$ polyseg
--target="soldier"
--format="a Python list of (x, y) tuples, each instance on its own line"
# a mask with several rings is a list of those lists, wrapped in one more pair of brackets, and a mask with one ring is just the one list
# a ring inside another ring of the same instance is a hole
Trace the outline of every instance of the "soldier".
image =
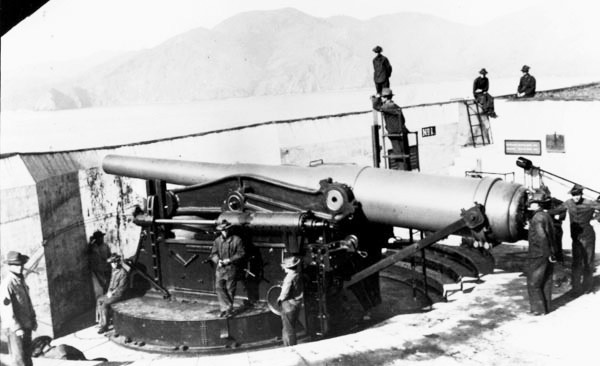
[(575, 294), (580, 294), (583, 292), (591, 292), (593, 284), (593, 277), (595, 249), (595, 233), (593, 228), (590, 223), (594, 216), (595, 211), (600, 209), (600, 202), (588, 200), (583, 198), (584, 187), (576, 183), (569, 192), (573, 197), (550, 211), (551, 216), (567, 211), (569, 215), (572, 241), (572, 289)]
[(523, 76), (521, 78), (519, 83), (517, 97), (521, 98), (522, 97), (534, 97), (536, 90), (536, 79), (529, 74), (530, 66), (524, 65), (521, 70), (523, 72)]
[(232, 229), (233, 225), (224, 219), (215, 229), (221, 233), (215, 240), (209, 258), (216, 264), (215, 279), (215, 289), (219, 303), (220, 311), (220, 317), (229, 317), (233, 315), (233, 308), (238, 276), (238, 266), (244, 258), (245, 254), (244, 248), (242, 240), (239, 236), (232, 233)]
[[(383, 117), (385, 121), (385, 127), (388, 134), (397, 135), (397, 136), (389, 136), (392, 146), (392, 154), (401, 156), (409, 154), (408, 137), (408, 130), (405, 125), (405, 119), (402, 110), (392, 99), (394, 95), (391, 89), (387, 88), (383, 88), (381, 98), (374, 96), (371, 97), (373, 108), (383, 113)], [(410, 170), (410, 159), (406, 158), (403, 158), (404, 163), (403, 168), (405, 170)]]
[(529, 244), (528, 255), (527, 285), (530, 305), (530, 312), (535, 315), (547, 314), (550, 310), (552, 286), (553, 263), (556, 262), (553, 255), (555, 244), (554, 245), (555, 236), (552, 218), (543, 208), (548, 208), (550, 203), (550, 198), (543, 190), (538, 189), (528, 203), (530, 210), (534, 213), (529, 222), (528, 239)]
[(473, 92), (474, 98), (481, 106), (483, 113), (493, 118), (497, 118), (494, 107), (494, 100), (492, 96), (488, 93), (489, 87), (489, 80), (487, 77), (487, 72), (485, 68), (482, 68), (479, 72), (480, 76), (475, 79), (473, 85)]
[(107, 261), (111, 255), (110, 247), (104, 242), (104, 235), (106, 235), (97, 229), (93, 234), (89, 241), (88, 248), (88, 254), (90, 269), (92, 271), (92, 275), (102, 289), (102, 293), (106, 292), (109, 284), (111, 272), (111, 266)]
[(282, 289), (277, 301), (281, 306), (282, 330), (282, 337), (284, 346), (289, 346), (297, 344), (296, 331), (295, 327), (298, 320), (303, 298), (303, 284), (300, 272), (300, 259), (297, 257), (288, 257), (283, 260), (282, 267), (286, 273), (282, 286)]
[(389, 88), (390, 84), (389, 79), (392, 73), (392, 66), (387, 58), (380, 53), (384, 50), (379, 46), (377, 46), (372, 50), (378, 55), (373, 59), (374, 75), (374, 79), (376, 90), (377, 96), (381, 95), (383, 88)]
[(110, 282), (108, 289), (105, 295), (100, 296), (97, 301), (97, 313), (99, 316), (99, 326), (98, 335), (108, 331), (108, 327), (110, 320), (110, 315), (111, 305), (122, 300), (128, 287), (128, 273), (122, 266), (120, 255), (114, 254), (106, 261), (112, 265), (112, 270)]
[(8, 274), (3, 280), (0, 286), (0, 316), (2, 320), (2, 328), (7, 329), (8, 345), (9, 353), (15, 365), (20, 366), (32, 366), (32, 351), (31, 347), (32, 337), (32, 331), (37, 329), (36, 315), (32, 305), (28, 287), (23, 276), (23, 268), (29, 257), (18, 252), (14, 251), (8, 251), (5, 262), (8, 266)]

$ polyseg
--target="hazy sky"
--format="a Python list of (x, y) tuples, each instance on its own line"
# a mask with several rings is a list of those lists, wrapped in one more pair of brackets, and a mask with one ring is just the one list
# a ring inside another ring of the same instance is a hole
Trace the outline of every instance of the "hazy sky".
[(292, 7), (314, 16), (323, 17), (338, 15), (346, 15), (365, 20), (378, 15), (409, 11), (430, 14), (464, 24), (479, 25), (498, 17), (527, 8), (534, 9), (555, 0), (379, 0), (217, 0), (210, 1), (199, 0), (50, 0), (47, 4), (9, 31), (2, 39), (2, 68), (6, 71), (28, 64), (37, 64), (82, 58), (101, 52), (135, 50), (152, 47), (177, 34), (199, 27), (211, 28), (227, 18), (244, 11), (274, 9)]

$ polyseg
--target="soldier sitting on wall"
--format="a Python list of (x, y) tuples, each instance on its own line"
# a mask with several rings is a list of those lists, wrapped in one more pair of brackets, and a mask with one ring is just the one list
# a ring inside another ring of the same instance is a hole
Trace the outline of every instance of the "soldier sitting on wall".
[(113, 254), (107, 261), (113, 268), (107, 293), (98, 298), (96, 311), (99, 316), (99, 324), (100, 328), (97, 333), (101, 334), (107, 332), (110, 319), (110, 315), (111, 305), (122, 300), (128, 287), (128, 273), (122, 266), (121, 258), (119, 255)]

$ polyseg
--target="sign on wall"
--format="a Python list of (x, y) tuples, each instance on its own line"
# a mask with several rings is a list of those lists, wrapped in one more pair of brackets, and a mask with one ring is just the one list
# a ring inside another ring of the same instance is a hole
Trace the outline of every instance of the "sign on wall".
[(435, 136), (436, 134), (436, 127), (434, 126), (429, 126), (427, 127), (423, 127), (422, 130), (422, 137), (428, 137)]
[(505, 155), (541, 155), (541, 140), (504, 140)]
[(554, 133), (550, 135), (546, 135), (546, 148), (547, 152), (554, 153), (565, 153), (565, 144), (564, 135)]

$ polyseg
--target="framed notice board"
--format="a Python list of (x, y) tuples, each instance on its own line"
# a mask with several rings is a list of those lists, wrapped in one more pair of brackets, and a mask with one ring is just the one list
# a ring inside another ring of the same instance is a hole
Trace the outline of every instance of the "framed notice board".
[(541, 155), (541, 140), (504, 140), (504, 147), (506, 155)]

